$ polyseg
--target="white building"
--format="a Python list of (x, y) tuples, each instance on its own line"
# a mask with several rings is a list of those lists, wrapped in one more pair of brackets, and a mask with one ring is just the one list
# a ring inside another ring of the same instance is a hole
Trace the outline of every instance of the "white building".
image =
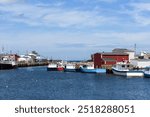
[(113, 49), (112, 52), (115, 53), (125, 53), (129, 55), (129, 63), (131, 59), (135, 59), (135, 51), (127, 49), (117, 48), (115, 49)]
[(136, 67), (143, 68), (149, 66), (150, 66), (150, 60), (148, 59), (131, 59), (130, 63), (134, 66)]
[(150, 59), (150, 53), (148, 53), (144, 51), (141, 52), (139, 57), (143, 59)]

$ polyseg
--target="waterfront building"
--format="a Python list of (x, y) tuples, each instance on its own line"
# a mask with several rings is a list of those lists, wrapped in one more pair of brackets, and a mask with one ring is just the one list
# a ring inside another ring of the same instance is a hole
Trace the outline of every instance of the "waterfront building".
[(114, 53), (125, 53), (129, 55), (129, 63), (131, 59), (135, 59), (135, 51), (127, 49), (121, 48), (116, 48), (111, 51)]
[(138, 57), (140, 59), (150, 59), (150, 53), (148, 53), (144, 51), (142, 51)]
[(106, 52), (96, 53), (92, 55), (92, 59), (94, 63), (94, 67), (96, 68), (107, 67), (111, 66), (110, 67), (118, 62), (124, 62), (122, 61), (130, 62), (131, 59), (135, 59), (135, 51), (127, 49), (121, 48), (116, 48), (111, 51), (113, 52)]
[(117, 63), (117, 62), (128, 61), (129, 61), (129, 55), (126, 53), (121, 53), (107, 52), (103, 52), (101, 53), (96, 53), (92, 55), (92, 59), (94, 63), (94, 67), (97, 68), (106, 67), (111, 66)]
[(135, 67), (140, 68), (144, 68), (150, 66), (150, 59), (131, 59), (130, 63)]

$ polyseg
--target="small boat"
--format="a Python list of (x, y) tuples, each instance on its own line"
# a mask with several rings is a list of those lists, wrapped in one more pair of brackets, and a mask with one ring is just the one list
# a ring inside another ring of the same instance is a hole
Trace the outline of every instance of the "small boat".
[(64, 67), (62, 65), (58, 65), (57, 67), (57, 71), (64, 71)]
[(52, 63), (54, 64), (49, 64), (47, 68), (47, 71), (63, 71), (64, 69), (63, 65), (57, 64)]
[(66, 72), (76, 72), (76, 70), (77, 70), (75, 65), (71, 64), (66, 64), (64, 70)]
[(58, 70), (57, 65), (58, 64), (49, 64), (47, 67), (47, 71), (57, 71)]
[(81, 67), (80, 68), (81, 72), (84, 73), (106, 73), (106, 69), (100, 68), (94, 68), (94, 66), (89, 66), (85, 65)]
[(149, 78), (150, 78), (150, 67), (146, 67), (144, 71), (144, 77)]
[(130, 64), (121, 62), (119, 63), (118, 63), (112, 67), (112, 70), (115, 75), (120, 75), (130, 77), (140, 77), (144, 76), (144, 72), (142, 70), (134, 69), (133, 70), (133, 66)]
[(1, 60), (0, 63), (0, 70), (2, 70), (13, 69), (17, 67), (17, 65), (15, 61), (7, 61)]

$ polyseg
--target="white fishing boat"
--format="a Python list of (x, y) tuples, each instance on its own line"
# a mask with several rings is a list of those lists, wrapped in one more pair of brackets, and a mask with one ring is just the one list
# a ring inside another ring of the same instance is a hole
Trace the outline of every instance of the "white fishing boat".
[(106, 69), (100, 68), (94, 68), (94, 66), (89, 66), (85, 65), (81, 67), (80, 68), (81, 72), (86, 73), (106, 73)]
[(115, 75), (120, 75), (130, 77), (143, 77), (144, 76), (144, 72), (142, 70), (134, 69), (133, 68), (131, 64), (120, 62), (122, 63), (118, 63), (112, 67), (112, 70)]
[(146, 67), (144, 71), (144, 77), (150, 78), (150, 67)]
[(0, 61), (0, 70), (11, 69), (13, 69), (17, 67), (17, 65), (15, 61)]
[(66, 72), (76, 72), (76, 66), (72, 64), (66, 64), (64, 70)]
[(47, 66), (47, 71), (57, 71), (57, 64), (52, 63)]

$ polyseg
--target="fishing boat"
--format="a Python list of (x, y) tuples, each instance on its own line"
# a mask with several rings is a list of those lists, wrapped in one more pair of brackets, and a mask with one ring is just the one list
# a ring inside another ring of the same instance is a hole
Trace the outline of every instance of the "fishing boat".
[(149, 78), (150, 78), (150, 67), (146, 67), (144, 71), (144, 77)]
[(100, 68), (94, 68), (94, 66), (89, 66), (85, 65), (81, 67), (80, 68), (81, 72), (84, 73), (106, 73), (106, 69)]
[(58, 69), (57, 68), (57, 64), (52, 63), (47, 66), (47, 71), (57, 71)]
[(134, 70), (132, 65), (128, 63), (127, 63), (122, 62), (118, 63), (112, 67), (112, 70), (115, 75), (120, 75), (130, 77), (140, 77), (144, 76), (144, 72), (141, 70), (135, 69)]
[(13, 69), (17, 67), (17, 65), (15, 61), (5, 61), (1, 60), (0, 63), (0, 70)]
[(64, 71), (64, 65), (63, 61), (59, 62), (51, 62), (47, 67), (47, 71)]
[(57, 67), (57, 71), (64, 71), (64, 67), (62, 65), (58, 65)]
[(76, 72), (76, 66), (72, 64), (66, 64), (64, 70), (66, 72)]

